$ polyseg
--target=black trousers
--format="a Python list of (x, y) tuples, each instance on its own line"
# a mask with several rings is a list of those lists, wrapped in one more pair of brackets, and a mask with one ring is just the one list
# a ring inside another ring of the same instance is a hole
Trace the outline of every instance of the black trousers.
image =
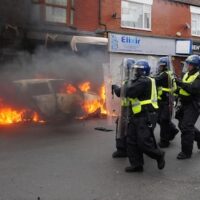
[[(143, 153), (144, 153), (153, 159), (157, 160), (161, 157), (162, 153), (162, 152), (157, 146), (155, 142), (155, 138), (153, 138), (153, 129), (152, 132), (148, 125), (148, 121), (146, 116), (145, 114), (137, 117), (133, 117), (130, 121), (128, 125), (127, 144), (127, 155), (129, 159), (131, 166), (135, 167), (139, 166), (143, 166), (144, 162), (143, 157)], [(154, 128), (155, 127), (156, 121), (156, 116), (155, 114), (155, 119), (152, 119), (153, 123)]]
[(167, 143), (172, 139), (170, 138), (174, 138), (175, 134), (177, 134), (177, 130), (178, 131), (176, 127), (172, 122), (171, 120), (172, 112), (170, 108), (168, 103), (166, 102), (159, 102), (158, 120), (158, 124), (160, 125), (160, 142)]
[(191, 155), (192, 153), (193, 147), (193, 143), (195, 139), (198, 142), (200, 142), (200, 132), (195, 126), (195, 124), (199, 116), (199, 112), (193, 104), (191, 103), (192, 104), (183, 105), (178, 109), (176, 113), (176, 117), (179, 121), (179, 123), (178, 125), (181, 131), (181, 144), (182, 152), (183, 152), (188, 155)]

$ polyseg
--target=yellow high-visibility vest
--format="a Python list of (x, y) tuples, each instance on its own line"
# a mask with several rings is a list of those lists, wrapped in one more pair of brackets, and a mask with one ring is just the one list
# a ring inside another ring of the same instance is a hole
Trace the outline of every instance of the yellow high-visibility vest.
[[(184, 83), (190, 83), (190, 85), (193, 81), (194, 83), (194, 81), (199, 75), (200, 74), (199, 71), (197, 72), (196, 73), (192, 75), (188, 78), (188, 72), (183, 76), (182, 81)], [(179, 94), (185, 96), (190, 96), (191, 94), (186, 91), (185, 90), (181, 88), (179, 91)]]
[[(169, 80), (167, 81), (171, 83), (170, 87), (166, 88), (161, 86), (161, 87), (158, 88), (158, 98), (159, 100), (163, 99), (161, 97), (163, 93), (163, 91), (165, 92), (172, 93), (170, 94), (174, 95), (174, 92), (177, 88), (176, 81), (175, 83), (173, 72), (171, 71), (164, 71), (168, 74)], [(164, 73), (163, 71), (162, 73)]]
[(132, 110), (134, 114), (140, 113), (142, 110), (142, 105), (152, 104), (152, 106), (156, 109), (158, 109), (157, 97), (157, 93), (155, 81), (153, 78), (148, 77), (151, 81), (151, 98), (146, 100), (139, 101), (139, 99), (137, 98), (129, 98), (130, 102), (131, 102)]

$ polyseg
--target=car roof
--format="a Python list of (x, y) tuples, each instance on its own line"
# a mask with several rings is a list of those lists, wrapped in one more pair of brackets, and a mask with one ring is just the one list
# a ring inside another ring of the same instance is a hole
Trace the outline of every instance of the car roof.
[(54, 79), (44, 78), (46, 79), (42, 78), (44, 79), (25, 79), (13, 81), (15, 83), (27, 84), (42, 83), (46, 83), (52, 81), (64, 81), (64, 79)]

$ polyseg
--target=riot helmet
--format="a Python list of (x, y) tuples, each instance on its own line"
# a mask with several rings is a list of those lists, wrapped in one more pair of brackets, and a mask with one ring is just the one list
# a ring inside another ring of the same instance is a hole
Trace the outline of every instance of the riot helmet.
[(191, 55), (187, 57), (185, 61), (187, 65), (192, 66), (194, 67), (191, 69), (200, 69), (200, 57), (197, 55)]
[(134, 79), (135, 79), (141, 76), (148, 76), (150, 74), (150, 70), (151, 68), (147, 60), (141, 59), (143, 60), (139, 60), (135, 63), (136, 64), (132, 66), (131, 71), (131, 78)]
[(158, 72), (162, 72), (168, 69), (169, 69), (169, 57), (165, 56), (166, 57), (161, 57), (158, 62)]

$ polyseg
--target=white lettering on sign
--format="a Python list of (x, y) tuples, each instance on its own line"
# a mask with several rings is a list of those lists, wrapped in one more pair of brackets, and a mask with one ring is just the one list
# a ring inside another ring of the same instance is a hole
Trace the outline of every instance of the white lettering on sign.
[(198, 51), (200, 51), (200, 46), (198, 45), (192, 45), (192, 49)]

